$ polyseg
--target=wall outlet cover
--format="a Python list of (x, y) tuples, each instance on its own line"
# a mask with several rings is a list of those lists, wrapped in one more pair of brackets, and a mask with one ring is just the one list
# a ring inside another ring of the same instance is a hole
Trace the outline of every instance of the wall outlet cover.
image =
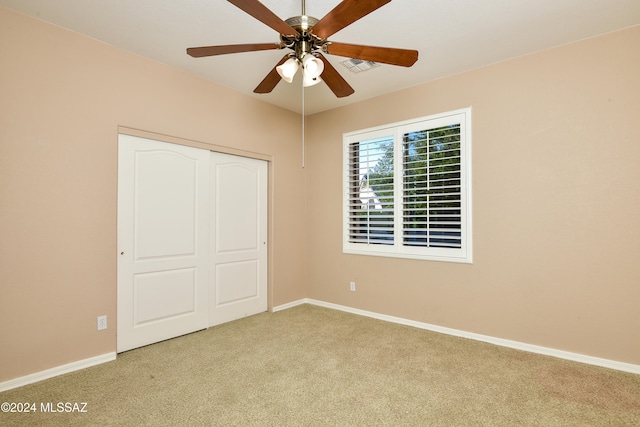
[(101, 316), (100, 315), (97, 319), (97, 329), (99, 330), (103, 330), (107, 329), (107, 316), (105, 315)]

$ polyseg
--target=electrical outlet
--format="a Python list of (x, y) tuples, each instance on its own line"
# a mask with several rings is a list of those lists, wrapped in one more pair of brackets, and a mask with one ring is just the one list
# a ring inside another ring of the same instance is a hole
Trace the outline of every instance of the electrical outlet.
[(350, 291), (355, 292), (356, 290), (356, 283), (354, 282), (350, 282)]
[(103, 330), (107, 329), (107, 316), (105, 315), (101, 316), (98, 316), (97, 319), (97, 329), (99, 330)]

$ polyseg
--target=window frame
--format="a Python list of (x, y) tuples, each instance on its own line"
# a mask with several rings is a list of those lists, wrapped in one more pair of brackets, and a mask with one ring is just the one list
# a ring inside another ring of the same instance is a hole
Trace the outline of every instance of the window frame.
[[(346, 133), (343, 134), (343, 177), (342, 181), (343, 193), (343, 253), (350, 254), (464, 263), (472, 263), (472, 173), (471, 150), (472, 146), (471, 119), (471, 107), (432, 115)], [(435, 129), (439, 127), (460, 123), (460, 185), (461, 219), (460, 223), (461, 237), (461, 248), (420, 247), (403, 244), (403, 178), (404, 174), (403, 157), (403, 135), (413, 132)], [(370, 141), (385, 137), (393, 138), (394, 149), (393, 153), (394, 211), (394, 244), (355, 243), (350, 241), (350, 203), (352, 199), (350, 185), (352, 164), (350, 162), (353, 144)]]

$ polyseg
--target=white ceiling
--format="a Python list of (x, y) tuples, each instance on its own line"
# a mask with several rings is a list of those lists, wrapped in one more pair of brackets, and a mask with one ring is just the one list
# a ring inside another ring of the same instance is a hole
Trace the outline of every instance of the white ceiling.
[[(411, 68), (383, 65), (363, 73), (353, 74), (339, 63), (346, 58), (326, 55), (335, 67), (355, 90), (355, 95), (337, 99), (324, 83), (305, 89), (305, 114), (311, 114), (380, 95), (515, 57), (623, 28), (640, 24), (640, 0), (395, 0), (328, 38), (338, 42), (419, 50), (419, 61)], [(279, 42), (278, 33), (224, 0), (0, 0), (0, 4), (115, 46), (181, 69), (292, 111), (301, 112), (302, 89), (299, 77), (291, 85), (281, 81), (271, 94), (258, 95), (251, 92), (284, 54), (278, 50), (243, 53), (204, 58), (191, 58), (184, 50), (189, 47), (229, 44)], [(262, 0), (263, 4), (284, 20), (301, 14), (301, 0)], [(341, 0), (306, 0), (306, 14), (320, 19)]]

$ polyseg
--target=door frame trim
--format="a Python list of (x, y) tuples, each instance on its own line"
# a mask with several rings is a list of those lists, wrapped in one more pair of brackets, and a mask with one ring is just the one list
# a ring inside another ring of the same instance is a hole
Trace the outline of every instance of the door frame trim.
[(274, 156), (266, 154), (229, 147), (216, 144), (203, 142), (146, 131), (122, 126), (118, 126), (118, 133), (133, 136), (181, 145), (204, 149), (210, 151), (220, 152), (221, 153), (234, 155), (272, 162)]

